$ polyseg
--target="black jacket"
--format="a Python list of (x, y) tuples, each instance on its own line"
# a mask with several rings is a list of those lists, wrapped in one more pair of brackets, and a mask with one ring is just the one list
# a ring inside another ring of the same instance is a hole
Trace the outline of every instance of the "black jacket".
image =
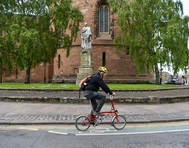
[(105, 93), (109, 93), (111, 96), (113, 94), (111, 90), (109, 88), (105, 83), (101, 76), (100, 75), (99, 71), (98, 73), (92, 75), (92, 79), (88, 82), (87, 88), (84, 90), (87, 91), (88, 90), (98, 92), (99, 90), (99, 88), (100, 86)]

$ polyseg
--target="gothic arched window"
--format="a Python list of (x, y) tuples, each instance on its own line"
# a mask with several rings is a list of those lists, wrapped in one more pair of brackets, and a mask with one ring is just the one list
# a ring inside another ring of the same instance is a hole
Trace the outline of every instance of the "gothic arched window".
[(99, 32), (102, 33), (108, 33), (109, 31), (109, 9), (107, 5), (101, 5), (99, 8)]

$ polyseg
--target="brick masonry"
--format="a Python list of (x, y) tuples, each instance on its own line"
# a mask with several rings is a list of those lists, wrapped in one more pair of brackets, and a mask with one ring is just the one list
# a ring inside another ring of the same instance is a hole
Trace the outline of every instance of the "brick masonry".
[[(99, 67), (103, 65), (103, 51), (106, 55), (105, 64), (109, 72), (106, 79), (125, 79), (134, 80), (138, 79), (147, 80), (152, 80), (153, 76), (151, 73), (141, 74), (138, 73), (134, 62), (131, 62), (130, 58), (126, 51), (127, 50), (117, 51), (114, 42), (114, 37), (121, 34), (121, 30), (115, 23), (117, 17), (116, 14), (112, 13), (110, 6), (109, 9), (109, 33), (99, 33), (99, 16), (98, 11), (99, 5), (105, 2), (98, 0), (75, 0), (74, 5), (79, 7), (81, 11), (84, 16), (84, 22), (80, 23), (80, 30), (84, 27), (84, 23), (87, 22), (89, 27), (91, 28), (92, 33), (92, 37), (93, 43), (92, 41), (93, 66), (95, 73)], [(66, 57), (66, 50), (62, 48), (58, 49), (56, 57), (49, 63), (47, 64), (45, 69), (44, 64), (39, 64), (36, 68), (31, 70), (31, 82), (44, 82), (44, 76), (47, 82), (65, 82), (65, 80), (69, 80), (73, 82), (76, 78), (80, 64), (81, 39), (80, 32), (78, 32), (78, 36), (76, 40), (73, 44), (69, 57)], [(5, 72), (3, 74), (3, 81), (23, 81), (25, 78), (25, 71), (14, 70), (10, 73)]]

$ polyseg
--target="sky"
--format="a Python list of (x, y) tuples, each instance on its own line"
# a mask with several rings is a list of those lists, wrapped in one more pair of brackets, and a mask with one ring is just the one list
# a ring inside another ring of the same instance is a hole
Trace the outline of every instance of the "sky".
[(188, 15), (189, 17), (189, 0), (181, 0), (181, 1), (183, 4), (184, 15)]
[[(189, 0), (181, 0), (182, 4), (183, 2), (183, 7), (184, 15), (188, 15), (189, 17)], [(173, 74), (173, 71), (170, 70), (169, 72), (167, 68), (164, 68), (163, 71), (166, 71), (172, 74)], [(185, 73), (182, 71), (181, 71), (177, 74), (182, 75)], [(189, 44), (188, 42), (188, 46), (189, 48)]]

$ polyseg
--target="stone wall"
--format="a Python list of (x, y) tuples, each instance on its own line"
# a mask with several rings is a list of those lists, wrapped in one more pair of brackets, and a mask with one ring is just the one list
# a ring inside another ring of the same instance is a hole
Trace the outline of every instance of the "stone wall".
[[(31, 70), (30, 77), (31, 83), (44, 83), (45, 79), (46, 79), (47, 84), (48, 82), (52, 82), (53, 73), (53, 69), (54, 63), (53, 65), (53, 60), (49, 63), (47, 63), (44, 67), (44, 64), (43, 63), (39, 64), (36, 68), (32, 69)], [(26, 71), (24, 70), (22, 71), (16, 68), (14, 69), (10, 72), (9, 72), (5, 69), (3, 70), (3, 74), (2, 76), (3, 82), (9, 82), (24, 83), (25, 81), (26, 75)]]
[[(153, 79), (153, 75), (151, 73), (141, 74), (138, 73), (134, 62), (131, 62), (129, 55), (127, 55), (126, 51), (116, 51), (115, 46), (103, 46), (97, 45), (92, 47), (93, 65), (94, 71), (97, 72), (99, 67), (102, 66), (103, 62), (103, 52), (106, 53), (106, 65), (105, 65), (109, 72), (108, 71), (107, 79), (127, 79), (131, 80), (133, 79), (138, 80), (142, 79), (146, 80)], [(58, 79), (69, 79), (68, 77), (66, 78), (65, 75), (70, 75), (70, 76), (70, 79), (75, 79), (75, 77), (71, 76), (71, 75), (76, 74), (78, 73), (78, 69), (80, 65), (80, 53), (81, 49), (79, 45), (78, 47), (73, 47), (70, 55), (67, 59), (66, 55), (66, 51), (63, 49), (59, 49), (57, 55), (54, 60), (54, 75), (53, 80)], [(62, 55), (61, 56), (61, 63), (59, 69), (58, 66), (58, 54)]]

